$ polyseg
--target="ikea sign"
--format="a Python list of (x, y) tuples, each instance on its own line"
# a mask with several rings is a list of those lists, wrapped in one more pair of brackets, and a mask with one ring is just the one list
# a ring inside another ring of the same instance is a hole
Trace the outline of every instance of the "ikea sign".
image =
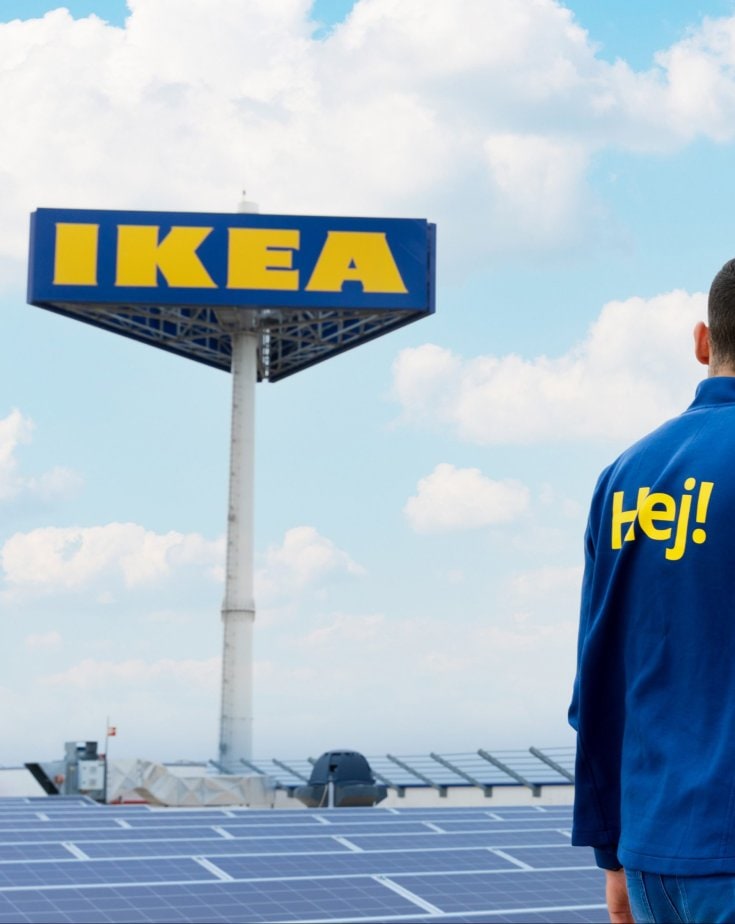
[(29, 300), (32, 304), (57, 303), (235, 306), (433, 311), (434, 225), (419, 219), (336, 218), (301, 216), (44, 209), (32, 214), (29, 274)]

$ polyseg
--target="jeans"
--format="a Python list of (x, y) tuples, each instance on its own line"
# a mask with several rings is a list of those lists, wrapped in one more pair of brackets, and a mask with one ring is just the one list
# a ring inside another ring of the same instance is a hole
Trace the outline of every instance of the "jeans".
[(631, 908), (636, 924), (678, 924), (683, 921), (689, 924), (735, 924), (735, 875), (688, 876), (662, 875), (626, 869), (626, 878)]

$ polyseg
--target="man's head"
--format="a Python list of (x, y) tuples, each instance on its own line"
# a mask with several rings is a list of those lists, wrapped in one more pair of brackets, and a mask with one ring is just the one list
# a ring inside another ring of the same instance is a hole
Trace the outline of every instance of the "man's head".
[(714, 278), (710, 288), (708, 302), (708, 326), (700, 322), (695, 329), (695, 353), (699, 361), (710, 366), (709, 375), (735, 375), (735, 259), (727, 262)]

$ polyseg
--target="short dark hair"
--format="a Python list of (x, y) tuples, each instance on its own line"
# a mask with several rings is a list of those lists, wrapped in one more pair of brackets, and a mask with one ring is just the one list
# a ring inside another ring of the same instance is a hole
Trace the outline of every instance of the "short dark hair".
[(710, 288), (708, 300), (708, 322), (710, 333), (710, 345), (713, 365), (724, 365), (735, 366), (735, 259), (730, 259), (715, 276)]

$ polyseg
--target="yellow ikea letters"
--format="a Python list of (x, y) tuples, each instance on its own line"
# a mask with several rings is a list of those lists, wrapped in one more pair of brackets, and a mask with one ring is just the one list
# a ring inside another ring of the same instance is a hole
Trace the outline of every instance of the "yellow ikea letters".
[(186, 288), (217, 287), (195, 251), (211, 232), (213, 228), (201, 227), (173, 227), (159, 243), (159, 228), (155, 226), (118, 225), (118, 234), (115, 286), (155, 287), (158, 283), (158, 269), (162, 273), (169, 286)]
[(231, 228), (227, 230), (229, 235), (227, 288), (233, 289), (267, 289), (296, 291), (299, 287), (299, 272), (293, 269), (293, 255), (300, 245), (300, 232), (295, 230), (279, 230), (259, 228)]
[(54, 284), (63, 285), (97, 285), (98, 241), (99, 225), (90, 224), (56, 223), (56, 244), (54, 256)]
[[(636, 525), (648, 539), (664, 542), (673, 541), (665, 550), (665, 558), (672, 561), (680, 560), (685, 553), (694, 497), (693, 493), (682, 493), (680, 498), (661, 492), (652, 493), (648, 487), (639, 487), (634, 508), (624, 509), (624, 491), (613, 492), (611, 523), (611, 546), (613, 550), (621, 549), (624, 543), (636, 540)], [(703, 544), (708, 536), (702, 527), (706, 522), (709, 503), (714, 486), (714, 482), (702, 481), (699, 485), (695, 510), (695, 522), (702, 525), (692, 530), (691, 539), (696, 544)], [(698, 482), (693, 476), (684, 481), (684, 492), (694, 492)]]
[[(231, 290), (284, 290), (314, 292), (341, 292), (345, 282), (361, 283), (364, 293), (406, 294), (407, 290), (385, 232), (357, 231), (329, 231), (315, 263), (303, 271), (296, 266), (295, 256), (301, 245), (300, 231), (294, 228), (227, 227), (226, 289)], [(201, 226), (173, 226), (162, 237), (159, 225), (116, 225), (117, 235), (114, 272), (115, 287), (157, 288), (162, 286), (160, 276), (169, 288), (213, 289), (218, 287), (198, 251), (215, 228)], [(56, 223), (53, 283), (57, 285), (97, 286), (99, 270), (99, 224)]]
[(344, 281), (360, 281), (365, 292), (388, 293), (407, 293), (406, 288), (389, 247), (385, 233), (330, 231), (307, 286), (307, 291), (340, 292)]

